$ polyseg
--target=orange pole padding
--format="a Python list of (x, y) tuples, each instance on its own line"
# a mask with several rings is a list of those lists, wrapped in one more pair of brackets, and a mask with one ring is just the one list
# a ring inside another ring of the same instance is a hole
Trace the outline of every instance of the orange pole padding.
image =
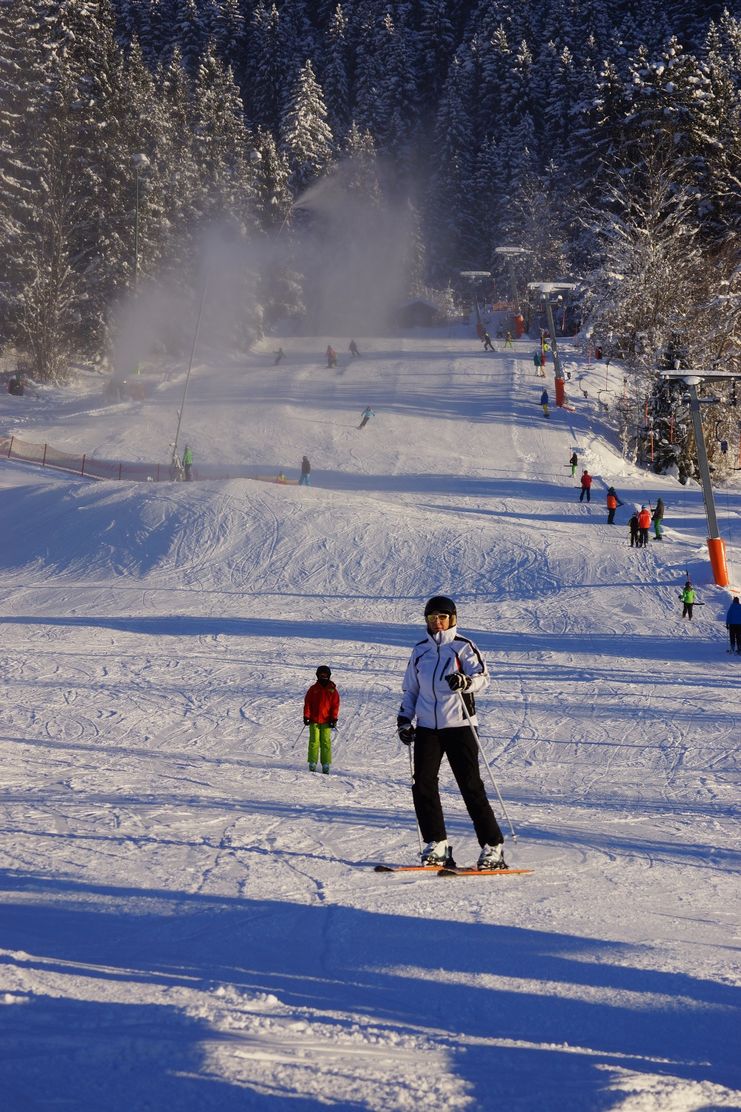
[(555, 386), (556, 406), (562, 407), (565, 403), (565, 380), (557, 377), (555, 380)]
[(721, 587), (725, 587), (729, 585), (729, 575), (727, 567), (724, 542), (722, 538), (708, 538), (707, 542), (711, 564), (713, 572), (715, 584)]

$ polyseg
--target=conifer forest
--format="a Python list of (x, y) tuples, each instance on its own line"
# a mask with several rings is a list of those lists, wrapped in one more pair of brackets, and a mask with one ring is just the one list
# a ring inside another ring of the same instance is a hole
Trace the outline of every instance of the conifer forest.
[[(105, 366), (122, 309), (157, 286), (190, 312), (198, 305), (214, 251), (222, 283), (204, 321), (224, 344), (239, 349), (288, 322), (313, 331), (342, 326), (315, 300), (316, 276), (342, 258), (383, 271), (386, 251), (391, 288), (400, 298), (424, 298), (452, 313), (471, 309), (472, 288), (460, 271), (490, 272), (480, 296), (504, 302), (514, 281), (524, 299), (529, 282), (573, 281), (582, 333), (625, 364), (624, 408), (614, 417), (627, 441), (643, 406), (650, 407), (657, 438), (656, 468), (691, 475), (690, 430), (676, 390), (657, 376), (661, 367), (700, 367), (741, 374), (741, 15), (735, 5), (689, 0), (299, 0), (1, 0), (0, 10), (0, 347), (17, 354), (32, 379), (62, 383), (76, 360)], [(736, 436), (741, 409), (730, 383), (713, 418), (712, 462), (720, 476), (727, 463), (714, 444)], [(522, 247), (509, 272), (498, 246)]]

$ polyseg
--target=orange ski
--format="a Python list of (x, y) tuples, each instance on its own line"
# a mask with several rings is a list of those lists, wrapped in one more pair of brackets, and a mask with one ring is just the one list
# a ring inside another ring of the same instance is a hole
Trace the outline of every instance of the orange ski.
[(454, 868), (444, 867), (437, 870), (437, 875), (442, 876), (492, 876), (525, 875), (532, 874), (535, 870), (527, 869), (480, 869), (476, 867), (466, 868)]

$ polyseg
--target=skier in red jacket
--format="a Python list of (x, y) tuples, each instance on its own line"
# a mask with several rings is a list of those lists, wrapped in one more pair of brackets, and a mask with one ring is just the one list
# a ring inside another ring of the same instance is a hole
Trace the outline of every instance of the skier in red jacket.
[(593, 480), (587, 469), (584, 469), (581, 478), (581, 489), (579, 499), (580, 503), (584, 500), (585, 496), (588, 503), (591, 501), (591, 486)]
[(337, 725), (340, 703), (340, 697), (336, 686), (331, 680), (331, 669), (327, 666), (319, 666), (316, 670), (317, 682), (306, 691), (304, 702), (304, 724), (309, 726), (308, 762), (310, 771), (316, 771), (317, 759), (321, 758), (322, 772), (326, 774), (330, 773), (331, 757), (331, 732)]

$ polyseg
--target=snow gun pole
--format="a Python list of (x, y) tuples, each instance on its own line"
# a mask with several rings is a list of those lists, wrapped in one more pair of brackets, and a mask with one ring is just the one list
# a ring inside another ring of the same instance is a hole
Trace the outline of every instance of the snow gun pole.
[[(412, 751), (412, 745), (407, 746), (409, 758), (410, 768), (410, 778), (413, 788), (414, 780), (414, 771)], [(419, 823), (415, 819), (415, 823), (417, 831), (420, 854), (422, 854), (423, 848), (421, 832), (419, 827)]]
[(472, 721), (465, 703), (462, 693), (458, 692), (465, 717), (471, 730), (497, 795), (500, 805), (510, 827), (513, 841), (517, 842), (517, 836), (503, 799), (480, 741), (477, 730)]
[(173, 449), (173, 462), (178, 456), (178, 442), (188, 387), (191, 375), (192, 367), (198, 339), (203, 311), (207, 293), (208, 281), (206, 276), (201, 294), (194, 333), (184, 385), (181, 403), (178, 413), (178, 419)]

